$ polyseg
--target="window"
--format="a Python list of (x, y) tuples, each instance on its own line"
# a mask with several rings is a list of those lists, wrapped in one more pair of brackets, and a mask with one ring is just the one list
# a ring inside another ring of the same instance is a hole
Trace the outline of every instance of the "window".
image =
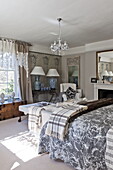
[(16, 83), (17, 85), (17, 74), (15, 61), (15, 57), (13, 56), (9, 53), (5, 53), (2, 55), (0, 55), (0, 93), (4, 93), (7, 96), (13, 92), (15, 92), (15, 93), (17, 97)]

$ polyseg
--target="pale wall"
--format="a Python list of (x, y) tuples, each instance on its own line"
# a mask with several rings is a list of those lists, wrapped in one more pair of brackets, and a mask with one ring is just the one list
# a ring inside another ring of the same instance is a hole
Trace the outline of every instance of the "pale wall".
[[(91, 44), (87, 44), (84, 46), (71, 49), (67, 50), (67, 54), (65, 53), (66, 55), (62, 57), (61, 71), (62, 75), (62, 82), (66, 82), (68, 81), (67, 66), (67, 58), (72, 57), (80, 56), (80, 88), (83, 89), (83, 92), (88, 99), (93, 99), (94, 97), (94, 93), (93, 84), (91, 84), (91, 77), (96, 77), (96, 51), (109, 50), (113, 49), (113, 39), (111, 40), (104, 41), (92, 43)], [(31, 51), (36, 51), (45, 52), (49, 53), (49, 50), (41, 47), (37, 45), (33, 47), (32, 46)]]
[[(61, 74), (61, 56), (53, 55), (42, 53), (30, 51), (29, 54), (29, 72), (31, 72), (34, 67), (37, 66), (41, 66), (43, 69), (45, 73), (45, 76), (40, 76), (40, 79), (41, 83), (44, 87), (48, 87), (50, 86), (49, 83), (49, 77), (46, 76), (48, 71), (51, 68), (56, 68), (60, 76)], [(43, 93), (39, 95), (34, 95), (33, 100), (35, 102), (44, 100), (42, 101), (49, 101), (52, 96), (53, 95), (51, 95), (47, 92), (48, 93)], [(60, 84), (61, 80), (61, 76), (59, 77), (57, 77), (57, 83), (56, 90), (59, 91)], [(35, 78), (37, 76), (33, 76), (32, 74), (31, 78), (32, 90), (34, 90), (34, 86)]]
[(91, 82), (91, 78), (94, 77), (95, 79), (96, 75), (96, 52), (89, 52), (85, 53), (85, 64), (84, 62), (85, 66), (85, 73), (84, 71), (85, 75), (84, 73), (85, 81), (85, 94), (86, 98), (90, 99), (89, 100), (94, 98), (94, 86)]
[(65, 56), (62, 57), (62, 64), (61, 68), (62, 74), (62, 82), (68, 82), (68, 76), (67, 72), (68, 72), (67, 62), (67, 58), (74, 58), (78, 56), (80, 56), (80, 87), (83, 91), (83, 95), (90, 100), (94, 98), (94, 93), (93, 84), (91, 83), (91, 79), (92, 77), (96, 77), (96, 52), (87, 52), (85, 53)]
[(80, 69), (81, 74), (80, 82), (81, 80), (80, 85), (81, 85), (80, 88), (83, 89), (83, 92), (88, 99), (94, 99), (94, 84), (91, 83), (91, 77), (96, 77), (96, 52), (99, 51), (109, 50), (113, 49), (113, 39), (109, 40), (103, 41), (91, 43), (84, 46), (78, 47), (71, 49), (68, 50), (66, 56), (63, 56), (62, 61), (62, 67), (63, 77), (62, 81), (64, 82), (68, 80), (67, 78), (66, 71), (66, 59), (67, 57), (71, 57), (80, 56), (80, 64), (81, 62)]
[(79, 54), (64, 56), (62, 56), (62, 63), (61, 67), (62, 75), (62, 82), (68, 82), (68, 74), (66, 73), (68, 73), (67, 58), (74, 58), (80, 56), (80, 87), (83, 91), (84, 94), (85, 90), (85, 79), (84, 75), (85, 71), (85, 64), (84, 66), (85, 60), (85, 54), (83, 53), (84, 54)]

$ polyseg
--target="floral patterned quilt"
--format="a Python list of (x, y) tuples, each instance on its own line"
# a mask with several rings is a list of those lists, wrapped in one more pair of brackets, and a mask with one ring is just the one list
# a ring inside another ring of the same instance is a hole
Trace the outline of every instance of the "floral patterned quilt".
[(74, 169), (79, 170), (107, 170), (107, 168), (105, 163), (105, 159), (106, 139), (106, 134), (110, 127), (113, 126), (113, 105), (109, 105), (109, 106), (102, 107), (82, 115), (73, 120), (70, 124), (68, 131), (68, 133), (65, 138), (63, 142), (53, 137), (48, 137), (50, 136), (45, 135), (45, 130), (47, 126), (47, 122), (42, 129), (40, 136), (39, 151), (39, 153), (49, 152), (50, 158), (53, 159), (60, 159), (74, 167)]

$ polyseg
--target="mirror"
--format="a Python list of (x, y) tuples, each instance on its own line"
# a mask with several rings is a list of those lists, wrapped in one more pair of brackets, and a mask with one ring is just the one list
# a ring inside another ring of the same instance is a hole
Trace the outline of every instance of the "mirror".
[(103, 82), (103, 83), (107, 82), (108, 83), (112, 83), (113, 81), (113, 50), (108, 50), (110, 51), (105, 51), (97, 52), (96, 61), (96, 76), (99, 82)]
[(74, 58), (69, 58), (67, 59), (68, 71), (68, 82), (71, 83), (75, 83), (78, 89), (80, 86), (80, 57), (76, 57)]

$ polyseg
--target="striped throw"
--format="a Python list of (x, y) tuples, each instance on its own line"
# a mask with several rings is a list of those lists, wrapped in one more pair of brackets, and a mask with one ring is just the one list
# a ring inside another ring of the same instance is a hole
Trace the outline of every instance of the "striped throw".
[(67, 134), (68, 126), (69, 125), (68, 120), (73, 116), (85, 110), (87, 110), (87, 106), (78, 105), (76, 104), (71, 104), (73, 105), (69, 104), (71, 105), (67, 105), (60, 107), (57, 108), (56, 106), (56, 110), (51, 114), (49, 121), (47, 125), (46, 132), (47, 135), (55, 137), (61, 140), (64, 140), (65, 135)]
[(29, 110), (28, 123), (28, 127), (29, 131), (34, 132), (32, 133), (37, 133), (40, 127), (41, 127), (42, 119), (41, 111), (46, 109), (42, 108), (44, 107), (35, 106), (31, 106)]
[(106, 146), (105, 159), (106, 165), (108, 169), (109, 170), (113, 170), (113, 127), (109, 129), (106, 136)]

